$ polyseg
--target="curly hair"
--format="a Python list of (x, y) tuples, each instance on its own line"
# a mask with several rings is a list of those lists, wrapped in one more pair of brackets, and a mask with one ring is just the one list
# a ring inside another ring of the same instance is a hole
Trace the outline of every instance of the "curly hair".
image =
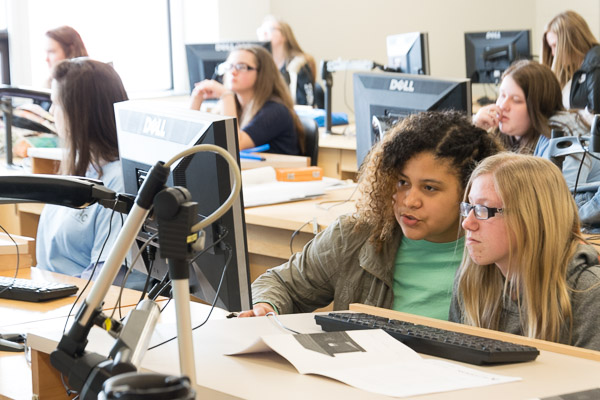
[(357, 205), (356, 229), (365, 227), (371, 231), (369, 239), (379, 249), (400, 227), (395, 218), (392, 205), (392, 196), (395, 190), (399, 174), (410, 159), (418, 154), (426, 152), (431, 153), (438, 159), (447, 161), (454, 168), (461, 185), (461, 195), (466, 185), (470, 175), (479, 161), (502, 150), (502, 146), (491, 134), (473, 125), (470, 118), (458, 111), (444, 111), (438, 112), (430, 111), (408, 116), (400, 122), (373, 147), (367, 156), (360, 170), (359, 181), (360, 199)]

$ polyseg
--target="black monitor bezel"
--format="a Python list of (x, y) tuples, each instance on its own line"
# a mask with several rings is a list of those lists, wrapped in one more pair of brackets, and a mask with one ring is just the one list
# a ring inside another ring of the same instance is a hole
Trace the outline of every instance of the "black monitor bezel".
[(241, 40), (239, 41), (225, 41), (209, 43), (195, 43), (185, 44), (185, 48), (188, 72), (189, 86), (192, 91), (196, 83), (206, 79), (211, 79), (220, 80), (220, 78), (215, 72), (216, 66), (225, 61), (232, 50), (238, 46), (245, 45), (257, 45), (262, 46), (271, 51), (270, 46), (270, 42), (266, 42), (247, 40)]
[(356, 150), (357, 166), (359, 168), (374, 143), (378, 140), (372, 126), (373, 115), (387, 110), (400, 115), (406, 115), (431, 110), (441, 110), (452, 109), (462, 111), (467, 115), (472, 114), (471, 84), (469, 79), (440, 78), (423, 75), (419, 75), (385, 72), (360, 72), (353, 75), (356, 136), (357, 148)]
[[(465, 48), (466, 77), (470, 79), (472, 83), (487, 83), (498, 84), (500, 80), (501, 75), (508, 66), (515, 61), (521, 59), (531, 59), (531, 30), (511, 30), (507, 31), (464, 32)], [(496, 60), (484, 60), (483, 56), (486, 51), (490, 53), (495, 53)], [(497, 52), (490, 51), (497, 48)]]

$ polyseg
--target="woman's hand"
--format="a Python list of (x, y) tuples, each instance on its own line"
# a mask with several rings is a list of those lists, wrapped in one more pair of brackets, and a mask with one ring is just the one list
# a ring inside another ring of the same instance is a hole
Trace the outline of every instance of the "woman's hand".
[(192, 109), (199, 110), (203, 101), (206, 99), (215, 98), (220, 98), (227, 90), (224, 85), (214, 80), (203, 80), (203, 81), (196, 83), (191, 95), (192, 101), (190, 107)]
[(477, 126), (481, 128), (486, 130), (498, 127), (502, 111), (501, 111), (500, 107), (494, 104), (490, 104), (481, 108), (473, 118), (473, 123)]
[(270, 312), (275, 312), (271, 305), (267, 303), (258, 303), (254, 305), (252, 310), (248, 310), (241, 312), (238, 314), (238, 318), (248, 317), (263, 316), (264, 316)]

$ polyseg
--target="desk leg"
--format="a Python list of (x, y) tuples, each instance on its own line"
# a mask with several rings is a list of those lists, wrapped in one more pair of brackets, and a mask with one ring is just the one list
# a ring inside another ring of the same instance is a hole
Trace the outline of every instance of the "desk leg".
[(71, 398), (67, 395), (61, 380), (60, 373), (50, 364), (50, 356), (49, 354), (32, 349), (31, 354), (32, 387), (33, 393), (40, 400), (67, 400)]

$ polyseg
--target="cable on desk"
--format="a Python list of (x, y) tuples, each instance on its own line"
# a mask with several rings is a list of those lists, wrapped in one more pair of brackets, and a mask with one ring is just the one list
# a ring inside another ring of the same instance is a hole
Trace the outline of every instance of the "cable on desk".
[(290, 240), (290, 251), (291, 255), (295, 254), (293, 250), (293, 240), (302, 229), (303, 228), (307, 225), (314, 221), (314, 219), (311, 219), (302, 225), (295, 231), (292, 234)]
[(146, 295), (148, 291), (151, 278), (153, 270), (155, 258), (156, 258), (156, 248), (153, 246), (146, 248), (147, 256), (149, 261), (149, 265), (147, 269), (147, 275), (143, 290), (139, 300), (137, 304), (138, 304), (143, 300)]
[(67, 396), (69, 397), (74, 394), (77, 396), (72, 399), (70, 400), (75, 400), (79, 398), (79, 392), (70, 388), (67, 384), (64, 379), (64, 375), (61, 373), (60, 375), (61, 381), (65, 390)]
[[(221, 289), (227, 269), (231, 261), (233, 254), (233, 250), (227, 242), (223, 242), (225, 247), (228, 252), (228, 256), (223, 269), (219, 284), (216, 291), (215, 296), (208, 314), (204, 321), (198, 325), (192, 328), (193, 331), (203, 326), (209, 319), (216, 305)], [(177, 336), (173, 337), (153, 346), (147, 349), (150, 350), (163, 345), (177, 338)]]
[[(209, 246), (205, 248), (196, 255), (190, 260), (188, 264), (191, 265), (196, 262), (198, 258), (217, 245), (223, 241), (227, 236), (229, 232), (225, 226), (219, 225), (222, 233), (217, 240), (216, 240)], [(153, 288), (150, 292), (149, 297), (150, 299), (155, 300), (162, 292), (166, 286), (170, 284), (169, 276), (167, 272), (161, 281), (156, 285)]]
[[(138, 250), (135, 257), (132, 262), (125, 275), (121, 283), (118, 297), (117, 302), (113, 308), (110, 318), (112, 319), (114, 316), (118, 304), (121, 319), (121, 300), (124, 289), (128, 278), (134, 266), (137, 262), (142, 253), (146, 248), (152, 240), (158, 236), (158, 232), (149, 237), (144, 243)], [(150, 271), (148, 271), (145, 287), (149, 281), (150, 275)], [(139, 305), (139, 301), (143, 300), (144, 293), (142, 293), (142, 296), (138, 302)]]
[(201, 251), (191, 259), (190, 264), (194, 262), (201, 256), (225, 239), (229, 232), (228, 231), (225, 226), (220, 226), (220, 227), (223, 231), (219, 238), (215, 241), (212, 244)]
[[(294, 330), (284, 325), (279, 319), (276, 313), (274, 312), (270, 312), (265, 315), (266, 316), (268, 320), (274, 320), (278, 326), (285, 330), (295, 334), (300, 334), (300, 332)], [(272, 319), (267, 317), (273, 317)]]
[[(357, 191), (358, 189), (358, 185), (356, 185), (354, 189), (348, 197), (347, 199), (341, 200), (324, 200), (317, 203), (316, 202), (316, 207), (320, 209), (328, 211), (333, 208), (340, 205), (353, 201), (356, 201), (352, 199), (352, 198)], [(327, 204), (329, 203), (333, 203), (331, 206), (327, 207), (322, 207), (322, 205)]]

